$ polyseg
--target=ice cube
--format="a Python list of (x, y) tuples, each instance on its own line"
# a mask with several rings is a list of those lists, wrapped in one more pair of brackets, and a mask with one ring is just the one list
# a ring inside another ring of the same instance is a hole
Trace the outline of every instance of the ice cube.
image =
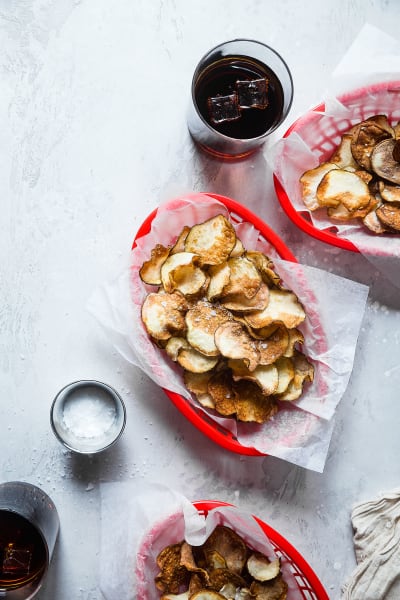
[(234, 93), (229, 95), (218, 95), (215, 97), (210, 97), (207, 102), (209, 111), (210, 121), (215, 124), (238, 120), (241, 115), (238, 105), (237, 93)]
[(32, 554), (29, 549), (16, 547), (11, 542), (3, 549), (3, 556), (2, 573), (7, 574), (23, 575), (29, 573)]
[(268, 98), (267, 94), (268, 90), (268, 79), (264, 77), (259, 79), (238, 81), (236, 82), (236, 86), (239, 108), (256, 108), (263, 109), (268, 106)]

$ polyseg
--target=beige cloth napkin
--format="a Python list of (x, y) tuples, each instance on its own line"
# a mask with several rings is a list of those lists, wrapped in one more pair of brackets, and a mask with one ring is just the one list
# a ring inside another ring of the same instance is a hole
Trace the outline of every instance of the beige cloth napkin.
[(400, 600), (400, 490), (396, 490), (383, 496), (378, 499), (360, 504), (354, 507), (351, 517), (354, 533), (354, 548), (358, 565), (343, 588), (343, 600)]

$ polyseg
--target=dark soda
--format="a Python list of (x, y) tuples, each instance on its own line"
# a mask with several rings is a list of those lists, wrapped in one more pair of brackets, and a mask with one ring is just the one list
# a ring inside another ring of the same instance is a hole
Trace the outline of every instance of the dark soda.
[(28, 520), (20, 515), (8, 510), (0, 510), (0, 590), (7, 590), (16, 589), (34, 581), (42, 575), (46, 568), (47, 560), (47, 551), (45, 543), (40, 533)]
[[(237, 56), (228, 56), (214, 62), (206, 67), (199, 75), (194, 92), (198, 110), (209, 125), (219, 132), (228, 137), (238, 139), (250, 139), (263, 135), (279, 123), (282, 117), (284, 102), (284, 96), (281, 83), (273, 71), (265, 64), (249, 57)], [(230, 119), (217, 123), (213, 122), (209, 111), (210, 99), (214, 98), (231, 96), (237, 92), (237, 82), (253, 81), (263, 79), (267, 80), (267, 107), (244, 108), (240, 112), (240, 118)]]

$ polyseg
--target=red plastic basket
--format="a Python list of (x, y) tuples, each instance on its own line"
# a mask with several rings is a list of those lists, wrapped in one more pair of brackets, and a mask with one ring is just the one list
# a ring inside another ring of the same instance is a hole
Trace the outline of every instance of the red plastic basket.
[[(271, 544), (276, 555), (280, 557), (290, 571), (297, 585), (300, 595), (303, 600), (329, 600), (329, 597), (315, 572), (299, 552), (278, 532), (259, 518), (251, 514)], [(136, 580), (146, 591), (149, 582), (145, 580), (143, 561), (147, 561), (151, 550), (154, 552), (152, 546), (162, 533), (165, 536), (165, 520), (155, 524), (152, 530), (146, 535), (139, 549), (138, 556), (141, 556), (141, 562), (137, 564), (136, 571)], [(200, 514), (206, 516), (212, 509), (223, 507), (230, 507), (237, 508), (232, 504), (216, 500), (193, 501), (194, 506)], [(177, 515), (172, 515), (168, 522), (167, 526), (172, 527), (175, 533), (175, 520)], [(165, 543), (171, 543), (167, 541), (169, 536), (164, 537)]]
[[(254, 448), (243, 446), (231, 432), (220, 425), (210, 417), (199, 407), (192, 405), (187, 399), (176, 393), (164, 388), (162, 389), (171, 401), (190, 422), (209, 438), (229, 451), (244, 455), (261, 456), (265, 455)], [(295, 257), (275, 232), (257, 216), (248, 209), (236, 201), (221, 195), (210, 193), (205, 194), (223, 203), (228, 210), (232, 223), (248, 222), (254, 225), (259, 234), (259, 239), (263, 239), (273, 245), (280, 258), (293, 262), (297, 262)], [(135, 237), (132, 248), (135, 248), (137, 240), (150, 232), (152, 222), (157, 213), (157, 208), (144, 220)]]
[[(317, 106), (295, 121), (282, 137), (287, 138), (291, 133), (296, 133), (303, 139), (310, 149), (318, 155), (320, 162), (327, 160), (339, 144), (342, 136), (351, 126), (360, 121), (377, 114), (386, 114), (392, 125), (400, 121), (400, 81), (391, 81), (383, 82), (360, 88), (344, 94), (338, 97), (339, 101), (346, 107), (355, 111), (357, 118), (353, 119), (329, 117), (323, 114), (325, 107), (324, 103)], [(279, 201), (286, 214), (298, 227), (311, 236), (321, 241), (350, 251), (359, 252), (358, 248), (349, 240), (337, 235), (337, 229), (333, 222), (331, 227), (320, 229), (313, 224), (310, 213), (306, 208), (300, 211), (295, 208), (278, 178), (274, 174), (274, 186)]]

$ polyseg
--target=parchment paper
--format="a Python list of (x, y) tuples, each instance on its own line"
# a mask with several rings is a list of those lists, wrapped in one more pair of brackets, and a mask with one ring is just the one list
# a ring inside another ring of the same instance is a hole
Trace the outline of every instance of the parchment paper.
[[(313, 360), (315, 367), (315, 379), (312, 385), (306, 385), (302, 400), (291, 403), (284, 403), (277, 415), (266, 424), (237, 423), (234, 418), (222, 418), (209, 411), (211, 417), (235, 434), (242, 444), (317, 471), (323, 470), (331, 436), (335, 409), (347, 386), (352, 369), (355, 350), (368, 292), (367, 287), (321, 270), (277, 259), (277, 253), (271, 245), (260, 239), (253, 225), (242, 223), (237, 226), (237, 232), (246, 248), (264, 250), (275, 262), (275, 267), (287, 286), (298, 295), (307, 312), (306, 322), (299, 327), (305, 336), (304, 353)], [(131, 267), (113, 281), (105, 284), (94, 293), (87, 306), (106, 330), (108, 339), (127, 360), (140, 368), (160, 386), (180, 394), (190, 402), (196, 403), (183, 384), (181, 368), (168, 359), (164, 351), (151, 342), (141, 320), (141, 307), (146, 294), (153, 289), (143, 284), (138, 273), (140, 267), (156, 243), (167, 245), (173, 242), (185, 224), (191, 226), (219, 213), (228, 215), (225, 206), (207, 195), (195, 194), (169, 201), (160, 206), (149, 234), (137, 241), (137, 247), (131, 252)], [(160, 401), (168, 401), (160, 394)]]
[[(100, 586), (106, 600), (159, 600), (160, 595), (152, 582), (158, 571), (155, 559), (159, 552), (167, 545), (185, 540), (191, 545), (201, 545), (218, 524), (230, 526), (254, 549), (264, 553), (271, 560), (276, 558), (274, 548), (258, 524), (250, 514), (235, 507), (212, 508), (207, 517), (201, 516), (188, 499), (174, 490), (153, 482), (144, 483), (138, 488), (137, 480), (130, 482), (106, 483), (101, 485), (101, 517)], [(287, 600), (300, 600), (304, 597), (299, 590), (286, 558), (281, 561), (282, 572), (289, 587)]]

